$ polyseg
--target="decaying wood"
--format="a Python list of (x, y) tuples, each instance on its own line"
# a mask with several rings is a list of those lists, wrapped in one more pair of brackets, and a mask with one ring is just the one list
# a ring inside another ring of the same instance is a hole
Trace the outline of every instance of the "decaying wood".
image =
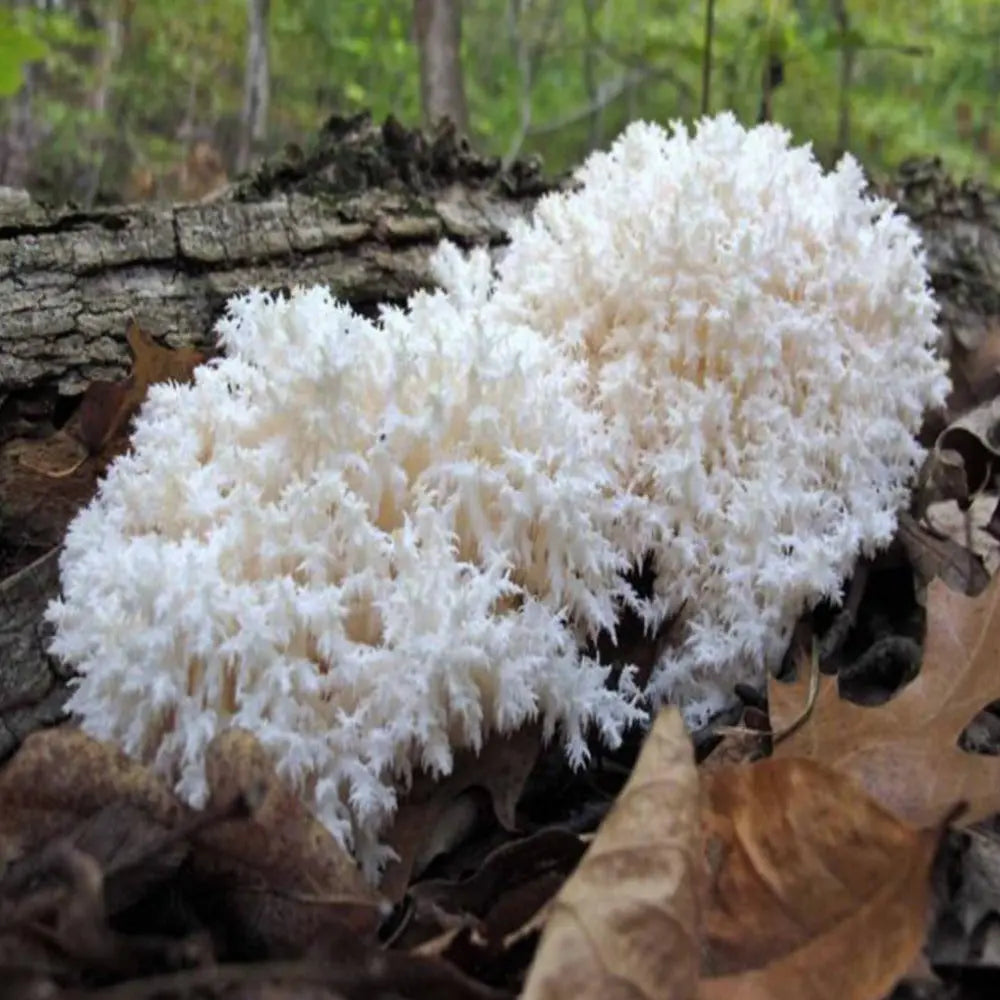
[(0, 199), (0, 400), (27, 391), (35, 398), (45, 387), (75, 395), (91, 380), (121, 377), (128, 365), (123, 331), (130, 317), (172, 346), (210, 344), (213, 324), (229, 296), (252, 285), (273, 288), (321, 282), (358, 309), (373, 308), (380, 302), (398, 302), (429, 281), (428, 254), (443, 237), (464, 245), (501, 243), (511, 220), (525, 213), (547, 187), (536, 164), (519, 163), (503, 170), (497, 160), (480, 157), (446, 127), (432, 136), (406, 130), (392, 119), (377, 127), (365, 114), (349, 118), (331, 117), (306, 152), (294, 147), (208, 202), (181, 205), (113, 207), (90, 211), (43, 207), (20, 198)]
[(172, 345), (211, 343), (211, 328), (229, 296), (252, 285), (276, 288), (296, 283), (329, 285), (336, 295), (362, 308), (384, 301), (399, 301), (428, 282), (428, 254), (443, 237), (464, 244), (502, 242), (506, 225), (531, 202), (456, 183), (439, 192), (418, 197), (379, 188), (341, 199), (284, 192), (257, 203), (220, 200), (213, 203), (159, 207), (121, 207), (89, 212), (21, 205), (0, 215), (0, 403), (9, 393), (54, 385), (63, 395), (81, 391), (90, 380), (121, 378), (129, 363), (123, 335), (130, 316)]
[(45, 651), (48, 629), (43, 620), (45, 607), (58, 590), (57, 552), (52, 551), (0, 583), (0, 761), (10, 755), (30, 732), (58, 721), (66, 694), (66, 674)]
[(951, 359), (954, 391), (950, 406), (952, 415), (995, 396), (1000, 389), (1000, 190), (969, 180), (955, 184), (936, 157), (906, 163), (886, 192), (920, 229), (934, 289), (940, 307), (939, 322), (944, 334), (943, 352)]

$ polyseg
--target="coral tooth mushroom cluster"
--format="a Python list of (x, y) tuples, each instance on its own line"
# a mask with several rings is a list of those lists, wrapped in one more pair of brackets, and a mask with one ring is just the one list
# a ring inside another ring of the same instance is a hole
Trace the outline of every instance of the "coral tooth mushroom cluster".
[[(194, 804), (205, 798), (204, 748), (226, 726), (252, 730), (285, 776), (375, 880), (387, 854), (379, 839), (414, 768), (448, 773), (454, 752), (540, 717), (579, 763), (592, 727), (612, 746), (657, 698), (681, 701), (693, 723), (709, 715), (736, 681), (756, 677), (783, 650), (789, 628), (804, 608), (838, 592), (856, 557), (886, 544), (922, 453), (914, 437), (926, 410), (942, 403), (948, 387), (924, 262), (915, 230), (890, 204), (866, 195), (861, 170), (849, 157), (828, 174), (777, 126), (745, 129), (726, 113), (688, 130), (636, 123), (581, 168), (575, 190), (544, 197), (495, 267), (486, 254), (441, 246), (434, 262), (440, 286), (369, 322), (317, 287), (277, 298), (255, 290), (233, 299), (217, 329), (224, 356), (199, 369), (191, 386), (155, 386), (136, 422), (131, 451), (112, 466), (95, 500), (71, 523), (61, 560), (62, 596), (50, 606), (54, 652), (79, 670), (69, 705), (86, 730), (155, 765)], [(665, 652), (645, 693), (627, 670), (611, 686), (607, 667), (581, 653), (588, 639), (613, 627), (627, 604), (652, 628), (680, 611), (679, 641)], [(626, 571), (648, 556), (656, 572), (652, 598), (631, 591)]]

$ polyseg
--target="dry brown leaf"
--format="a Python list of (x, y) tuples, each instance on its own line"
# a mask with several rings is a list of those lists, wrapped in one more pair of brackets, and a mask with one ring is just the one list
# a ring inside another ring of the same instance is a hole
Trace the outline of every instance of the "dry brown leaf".
[(467, 749), (456, 753), (452, 773), (442, 780), (422, 773), (416, 777), (409, 792), (401, 802), (384, 842), (396, 852), (399, 859), (387, 866), (380, 884), (387, 899), (398, 901), (404, 893), (414, 871), (455, 846), (475, 820), (472, 801), (466, 794), (472, 788), (483, 788), (488, 792), (496, 818), (507, 831), (515, 828), (517, 803), (543, 745), (541, 724), (530, 724), (509, 735), (495, 734), (489, 737), (479, 754)]
[(126, 329), (126, 338), (133, 357), (131, 372), (126, 378), (115, 382), (96, 381), (87, 386), (77, 410), (62, 430), (46, 440), (25, 442), (19, 459), (25, 467), (51, 478), (61, 478), (73, 474), (89, 456), (103, 452), (102, 457), (106, 462), (126, 446), (129, 421), (143, 403), (150, 387), (158, 382), (189, 382), (196, 368), (206, 360), (206, 354), (189, 347), (174, 349), (161, 346), (132, 319)]
[(980, 495), (973, 503), (973, 510), (962, 511), (954, 502), (931, 504), (925, 511), (925, 520), (930, 529), (905, 512), (900, 515), (897, 536), (919, 578), (925, 582), (939, 576), (950, 588), (971, 596), (981, 593), (988, 585), (993, 571), (998, 564), (997, 555), (998, 547), (983, 528), (976, 529), (977, 518), (985, 526), (990, 516), (984, 516), (983, 500), (988, 505), (990, 501)]
[(43, 549), (61, 544), (67, 526), (78, 511), (92, 498), (99, 478), (109, 462), (127, 447), (130, 421), (146, 397), (150, 384), (166, 381), (189, 382), (196, 367), (206, 359), (204, 354), (190, 348), (172, 349), (161, 347), (132, 321), (126, 335), (134, 357), (131, 375), (118, 382), (95, 382), (86, 389), (79, 407), (64, 427), (45, 438), (12, 439), (0, 446), (0, 493), (3, 497), (3, 535), (21, 544)]
[(126, 402), (133, 388), (133, 379), (129, 377), (119, 381), (95, 381), (90, 383), (84, 391), (78, 410), (74, 416), (75, 436), (90, 455), (99, 452), (115, 420), (115, 416), (126, 406)]
[[(958, 504), (951, 502), (930, 505), (925, 516), (926, 522), (932, 532), (942, 539), (962, 547), (966, 556), (951, 561), (961, 567), (963, 563), (972, 567), (972, 574), (964, 574), (968, 584), (959, 577), (955, 582), (944, 573), (939, 573), (949, 586), (972, 595), (981, 592), (1000, 567), (1000, 543), (995, 535), (991, 533), (990, 523), (997, 507), (997, 497), (995, 493), (981, 493), (973, 499), (967, 510), (961, 510)], [(978, 569), (972, 566), (970, 559), (977, 561)], [(965, 546), (971, 546), (971, 551), (966, 550)], [(984, 581), (980, 586), (979, 577)]]
[(438, 879), (416, 882), (410, 889), (411, 899), (434, 903), (450, 914), (473, 914), (482, 917), (503, 900), (504, 895), (524, 884), (553, 871), (568, 873), (577, 864), (585, 849), (581, 838), (570, 831), (555, 826), (497, 847), (484, 859), (476, 872), (460, 880)]
[(697, 996), (704, 1000), (880, 1000), (907, 971), (924, 940), (931, 887), (929, 874), (940, 832), (911, 829), (874, 803), (849, 779), (813, 761), (773, 758), (748, 766), (723, 769), (703, 777), (703, 814), (708, 895), (704, 911), (704, 974)]
[(694, 996), (699, 968), (699, 895), (698, 886), (700, 839), (698, 780), (691, 743), (679, 713), (670, 707), (660, 713), (648, 735), (632, 774), (581, 862), (554, 901), (521, 999), (568, 998), (659, 998), (669, 1000)]
[(368, 936), (376, 929), (381, 910), (381, 898), (365, 881), (351, 858), (275, 773), (269, 757), (251, 733), (234, 728), (217, 735), (207, 750), (206, 768), (213, 804), (218, 806), (241, 795), (252, 805), (252, 816), (217, 823), (195, 836), (192, 863), (198, 879), (218, 892), (214, 911), (271, 956), (302, 956), (320, 933), (335, 936), (341, 929)]
[[(958, 745), (959, 735), (977, 713), (1000, 695), (1000, 580), (995, 579), (980, 596), (972, 598), (951, 590), (940, 580), (931, 581), (927, 595), (927, 629), (922, 666), (916, 678), (882, 706), (864, 708), (839, 697), (836, 678), (824, 676), (811, 718), (775, 749), (775, 757), (815, 758), (856, 779), (878, 803), (915, 825), (929, 828), (942, 820), (959, 801), (969, 804), (962, 820), (971, 822), (1000, 811), (1000, 758), (965, 753)], [(779, 728), (800, 712), (805, 695), (803, 678), (795, 683), (768, 682), (772, 727)]]
[(170, 381), (189, 382), (195, 369), (206, 360), (206, 354), (189, 347), (174, 349), (161, 346), (132, 319), (126, 331), (126, 339), (133, 356), (132, 371), (126, 379), (116, 383), (96, 382), (86, 390), (73, 429), (92, 455), (102, 451), (119, 452), (124, 445), (129, 422), (144, 401), (150, 385)]
[(496, 949), (505, 937), (529, 921), (556, 893), (584, 853), (586, 845), (578, 835), (560, 827), (548, 827), (528, 836), (502, 844), (487, 855), (473, 874), (457, 879), (429, 879), (410, 885), (408, 896), (413, 904), (413, 915), (394, 939), (394, 944), (410, 949), (442, 931), (474, 923), (484, 943)]
[(175, 825), (189, 813), (165, 786), (145, 767), (131, 760), (115, 747), (92, 738), (72, 727), (60, 727), (30, 734), (15, 755), (0, 770), (0, 871), (9, 862), (53, 838), (66, 835), (80, 823), (113, 803), (135, 807), (163, 826)]

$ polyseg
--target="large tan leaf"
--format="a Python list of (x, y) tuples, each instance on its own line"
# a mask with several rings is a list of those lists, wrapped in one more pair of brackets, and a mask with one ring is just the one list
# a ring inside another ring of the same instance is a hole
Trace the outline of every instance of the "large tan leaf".
[(697, 884), (700, 851), (698, 781), (690, 740), (675, 708), (660, 713), (646, 740), (634, 770), (577, 869), (555, 898), (521, 1000), (651, 998), (677, 1000), (695, 996), (699, 963), (699, 894)]
[(929, 873), (939, 833), (912, 829), (872, 802), (854, 782), (813, 761), (771, 759), (748, 766), (726, 768), (703, 776), (703, 813), (708, 894), (704, 908), (703, 978), (698, 991), (699, 1000), (880, 1000), (907, 971), (924, 941), (930, 886)]
[(0, 868), (52, 838), (64, 835), (112, 804), (137, 808), (163, 826), (174, 826), (188, 816), (188, 810), (178, 802), (168, 788), (145, 767), (131, 760), (117, 748), (92, 738), (77, 729), (66, 726), (37, 732), (28, 736), (16, 754), (0, 770)]
[(205, 762), (212, 804), (218, 806), (241, 794), (253, 804), (251, 815), (213, 824), (194, 839), (192, 866), (207, 896), (211, 888), (216, 912), (224, 914), (226, 921), (270, 956), (299, 957), (319, 938), (372, 936), (379, 919), (381, 899), (364, 880), (352, 859), (276, 774), (270, 759), (252, 733), (235, 728), (218, 734), (209, 745)]
[[(973, 821), (1000, 811), (1000, 758), (976, 755), (961, 751), (957, 741), (964, 728), (985, 705), (1000, 697), (1000, 586), (996, 579), (975, 599), (951, 590), (939, 579), (929, 584), (927, 600), (927, 632), (922, 666), (917, 677), (885, 705), (863, 708), (839, 697), (835, 678), (824, 677), (810, 718), (775, 748), (775, 757), (815, 758), (856, 779), (882, 805), (918, 826), (929, 827), (941, 821), (960, 800), (969, 804), (963, 820)], [(772, 728), (779, 730), (799, 715), (806, 699), (806, 677), (793, 684), (770, 681), (769, 694)]]

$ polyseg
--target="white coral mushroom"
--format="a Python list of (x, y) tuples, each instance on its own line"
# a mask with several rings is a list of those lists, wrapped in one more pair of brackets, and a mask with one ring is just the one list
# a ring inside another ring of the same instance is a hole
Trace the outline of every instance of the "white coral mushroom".
[(653, 624), (682, 609), (687, 623), (682, 643), (665, 655), (653, 683), (661, 694), (682, 699), (695, 719), (718, 706), (718, 693), (782, 654), (790, 626), (808, 604), (836, 595), (859, 552), (870, 553), (890, 540), (910, 480), (923, 454), (915, 438), (926, 409), (942, 404), (948, 388), (944, 364), (934, 355), (936, 311), (917, 233), (886, 201), (865, 195), (862, 171), (850, 156), (826, 174), (807, 147), (789, 147), (789, 133), (771, 124), (744, 130), (730, 113), (700, 122), (693, 136), (678, 125), (669, 135), (657, 125), (633, 123), (606, 153), (593, 154), (579, 172), (580, 189), (544, 198), (530, 222), (518, 226), (500, 269), (492, 306), (497, 321), (522, 323), (547, 333), (590, 368), (589, 397), (617, 442), (619, 490), (634, 489), (652, 501), (643, 523), (635, 524), (635, 542), (655, 558), (657, 602), (648, 614)]
[(135, 426), (132, 453), (115, 461), (94, 502), (71, 523), (61, 558), (63, 598), (48, 610), (57, 630), (52, 651), (78, 666), (81, 676), (68, 704), (87, 731), (155, 764), (192, 804), (205, 801), (205, 746), (225, 726), (243, 726), (256, 734), (284, 777), (310, 800), (321, 820), (354, 851), (372, 878), (385, 857), (377, 838), (395, 809), (395, 784), (418, 765), (447, 774), (455, 747), (479, 747), (489, 731), (511, 731), (540, 714), (549, 730), (560, 724), (572, 760), (585, 756), (584, 728), (593, 721), (613, 744), (627, 723), (643, 716), (628, 689), (606, 690), (607, 668), (580, 658), (575, 624), (613, 628), (624, 563), (605, 530), (619, 509), (609, 484), (610, 462), (599, 416), (578, 407), (582, 370), (567, 364), (552, 344), (526, 328), (480, 328), (455, 306), (488, 284), (489, 261), (484, 253), (465, 265), (460, 293), (416, 296), (407, 314), (389, 313), (380, 327), (353, 315), (322, 290), (297, 291), (286, 301), (254, 292), (233, 300), (219, 330), (228, 357), (199, 369), (191, 386), (154, 386)]
[(848, 158), (830, 175), (775, 126), (745, 130), (725, 114), (689, 133), (639, 123), (581, 169), (579, 190), (543, 199), (532, 221), (518, 227), (495, 274), (482, 251), (465, 258), (445, 246), (436, 259), (443, 287), (370, 324), (316, 289), (276, 300), (256, 292), (235, 299), (219, 329), (227, 357), (199, 370), (191, 387), (156, 386), (137, 420), (131, 453), (115, 462), (94, 501), (70, 526), (61, 562), (63, 595), (48, 611), (57, 628), (52, 650), (80, 669), (70, 706), (87, 730), (156, 765), (192, 803), (205, 798), (205, 745), (222, 727), (253, 729), (284, 775), (374, 876), (386, 855), (378, 840), (395, 807), (395, 785), (419, 765), (447, 772), (453, 751), (542, 715), (550, 732), (560, 725), (572, 759), (582, 759), (584, 728), (593, 722), (610, 743), (639, 715), (626, 672), (618, 689), (606, 689), (607, 670), (578, 653), (578, 641), (612, 627), (622, 602), (638, 603), (621, 574), (648, 552), (655, 558), (656, 595), (642, 608), (651, 626), (683, 609), (684, 635), (658, 666), (654, 690), (683, 700), (695, 719), (740, 677), (754, 676), (783, 649), (787, 629), (805, 606), (837, 591), (857, 555), (887, 543), (922, 449), (913, 440), (925, 409), (941, 402), (947, 389), (925, 269), (915, 232), (887, 203), (864, 196), (860, 169)]

